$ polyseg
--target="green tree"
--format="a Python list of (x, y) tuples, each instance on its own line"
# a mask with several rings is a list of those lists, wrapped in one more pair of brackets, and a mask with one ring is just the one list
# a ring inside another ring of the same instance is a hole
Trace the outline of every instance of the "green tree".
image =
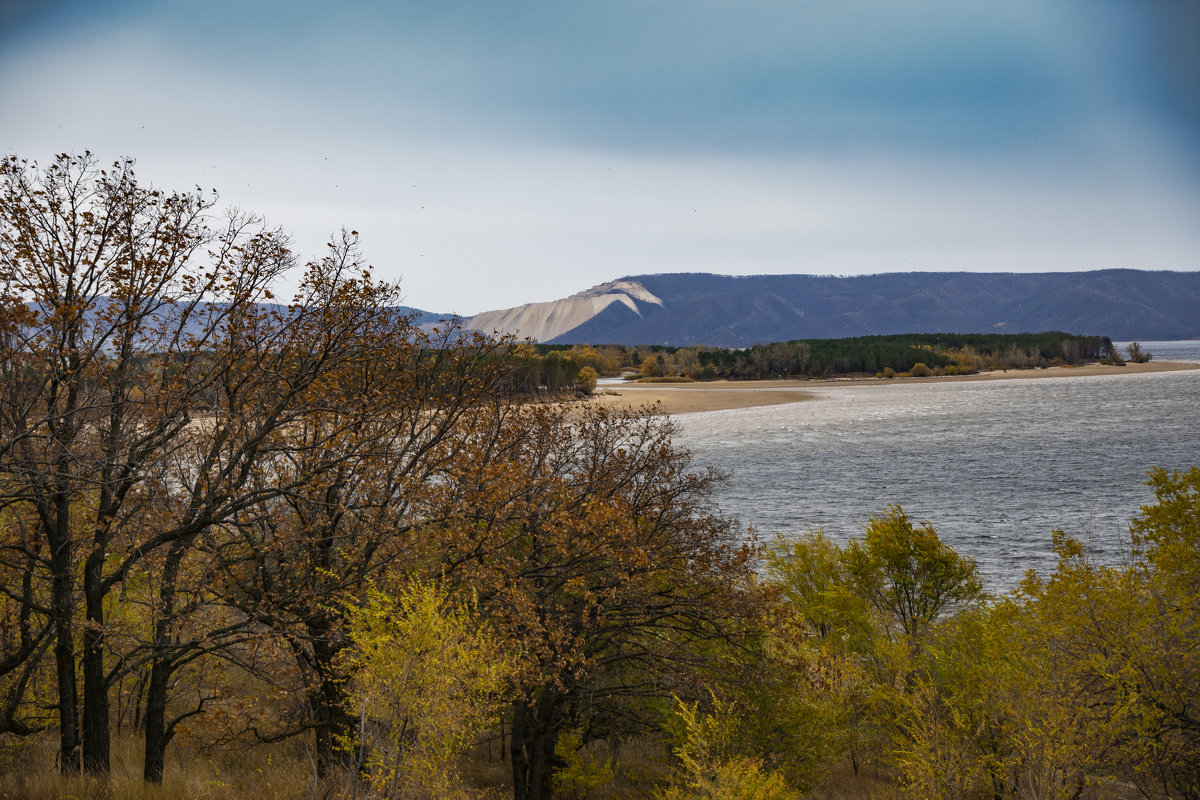
[(942, 542), (930, 523), (925, 521), (915, 525), (899, 506), (890, 506), (883, 516), (870, 518), (863, 539), (852, 539), (845, 550), (846, 568), (851, 577), (856, 593), (869, 601), (890, 629), (894, 626), (911, 641), (917, 641), (943, 614), (984, 599), (982, 581), (974, 560), (960, 555), (951, 547)]
[(861, 646), (872, 636), (868, 600), (857, 593), (843, 550), (822, 532), (816, 531), (780, 541), (766, 553), (765, 562), (769, 578), (782, 592), (787, 604), (807, 625), (814, 633), (823, 638), (834, 636)]

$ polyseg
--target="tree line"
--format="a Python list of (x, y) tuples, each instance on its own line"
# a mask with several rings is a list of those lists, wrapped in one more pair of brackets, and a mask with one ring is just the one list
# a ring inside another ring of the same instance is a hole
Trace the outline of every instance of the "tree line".
[[(502, 789), (518, 800), (559, 796), (798, 797), (840, 765), (868, 766), (890, 785), (924, 797), (1082, 797), (1129, 784), (1148, 797), (1197, 797), (1200, 744), (1196, 719), (1200, 470), (1151, 476), (1159, 499), (1135, 521), (1128, 564), (1113, 568), (1093, 563), (1082, 544), (1058, 536), (1059, 568), (1005, 599), (984, 596), (976, 566), (895, 507), (869, 520), (863, 538), (839, 545), (818, 534), (763, 547), (712, 504), (720, 473), (694, 467), (666, 418), (651, 411), (529, 401), (530, 395), (568, 386), (564, 361), (599, 372), (605, 350), (579, 348), (579, 361), (448, 325), (426, 330), (397, 310), (397, 286), (372, 278), (350, 230), (302, 266), (283, 234), (244, 212), (217, 216), (214, 197), (143, 186), (127, 160), (103, 168), (88, 154), (57, 157), (44, 167), (9, 157), (0, 165), (0, 769), (20, 797), (29, 771), (56, 769), (67, 779), (112, 783), (116, 744), (135, 739), (146, 784), (168, 782), (181, 754), (220, 750), (252, 764), (277, 743), (293, 743), (294, 796), (469, 798), (498, 785), (471, 777), (495, 743), (508, 765)], [(292, 268), (304, 274), (293, 298), (282, 304), (272, 288)], [(620, 750), (635, 743), (662, 755), (633, 769)]]
[(656, 345), (538, 345), (529, 350), (540, 358), (594, 368), (601, 376), (635, 372), (649, 378), (677, 376), (696, 380), (790, 378), (816, 378), (850, 375), (874, 375), (879, 377), (972, 374), (982, 370), (1035, 368), (1089, 362), (1124, 363), (1109, 337), (1076, 335), (1055, 331), (1039, 333), (1003, 334), (904, 334), (762, 343), (747, 348), (675, 347)]

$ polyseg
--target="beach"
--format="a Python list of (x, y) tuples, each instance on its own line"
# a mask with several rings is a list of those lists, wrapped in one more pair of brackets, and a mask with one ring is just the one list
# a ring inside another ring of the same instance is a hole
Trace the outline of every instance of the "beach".
[(650, 383), (626, 382), (598, 386), (593, 402), (620, 407), (636, 407), (658, 404), (665, 413), (676, 414), (766, 406), (806, 401), (814, 397), (813, 390), (834, 386), (983, 381), (1134, 374), (1200, 369), (1200, 364), (1168, 361), (1153, 361), (1139, 364), (1129, 363), (1124, 366), (1103, 365), (1063, 366), (1036, 369), (981, 372), (973, 375), (914, 378), (844, 378), (799, 380), (721, 381), (681, 383)]

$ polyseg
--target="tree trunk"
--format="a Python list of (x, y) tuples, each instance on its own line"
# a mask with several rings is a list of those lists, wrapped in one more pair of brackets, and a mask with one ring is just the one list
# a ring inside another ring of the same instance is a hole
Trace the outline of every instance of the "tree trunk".
[(156, 655), (151, 670), (151, 675), (147, 693), (147, 699), (145, 719), (145, 740), (143, 777), (146, 782), (161, 783), (164, 775), (165, 749), (169, 741), (166, 725), (166, 705), (169, 681), (173, 666), (167, 657)]
[(552, 796), (552, 779), (555, 762), (554, 750), (559, 730), (558, 721), (557, 694), (544, 688), (532, 702), (523, 699), (515, 702), (513, 708), (512, 736), (510, 750), (513, 769), (514, 800), (549, 800)]
[(84, 584), (86, 622), (83, 633), (83, 765), (85, 773), (92, 775), (106, 775), (110, 768), (110, 748), (108, 683), (104, 665), (104, 642), (103, 575), (104, 553), (102, 548), (96, 548), (89, 556), (85, 565)]
[(143, 777), (146, 782), (161, 783), (164, 775), (165, 750), (171, 738), (171, 732), (167, 730), (166, 715), (169, 681), (175, 667), (170, 629), (174, 614), (174, 602), (180, 565), (191, 537), (187, 540), (178, 540), (171, 545), (164, 563), (159, 595), (159, 612), (155, 622), (153, 640), (154, 653), (146, 699), (144, 764)]
[(345, 645), (339, 633), (327, 615), (309, 620), (308, 629), (313, 649), (313, 663), (317, 673), (318, 685), (310, 692), (310, 706), (316, 719), (315, 740), (318, 776), (327, 777), (333, 769), (349, 767), (352, 763), (352, 754), (339, 748), (338, 739), (353, 735), (356, 718), (348, 709), (348, 702), (344, 688), (344, 678), (337, 669), (337, 658)]
[(52, 612), (54, 616), (56, 673), (60, 732), (60, 770), (67, 775), (77, 773), (80, 765), (80, 747), (78, 726), (76, 670), (73, 628), (74, 602), (72, 589), (74, 584), (70, 543), (66, 537), (55, 537), (56, 541), (51, 541), (52, 581)]

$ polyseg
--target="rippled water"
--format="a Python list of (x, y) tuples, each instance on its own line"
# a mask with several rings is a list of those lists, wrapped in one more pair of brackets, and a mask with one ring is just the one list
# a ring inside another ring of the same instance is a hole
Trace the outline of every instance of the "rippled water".
[[(1090, 541), (1101, 559), (1117, 561), (1130, 519), (1154, 496), (1143, 480), (1151, 466), (1181, 469), (1200, 462), (1200, 370), (1154, 374), (835, 387), (817, 386), (812, 402), (678, 416), (682, 439), (701, 464), (715, 464), (731, 474), (718, 499), (723, 509), (767, 537), (820, 528), (841, 541), (861, 533), (868, 516), (896, 503), (915, 518), (930, 520), (943, 539), (978, 561), (991, 591), (1012, 589), (1027, 569), (1053, 570), (1050, 534), (1055, 527)], [(1143, 347), (1161, 360), (1200, 361), (1200, 342), (1145, 342)]]

